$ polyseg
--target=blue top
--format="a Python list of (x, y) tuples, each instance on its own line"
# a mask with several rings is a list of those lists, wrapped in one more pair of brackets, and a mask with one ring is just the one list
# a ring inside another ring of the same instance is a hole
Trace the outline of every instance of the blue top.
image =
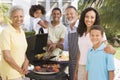
[(104, 49), (106, 46), (103, 42), (100, 47), (95, 50), (92, 48), (89, 50), (87, 58), (87, 63), (86, 68), (88, 72), (88, 80), (109, 80), (109, 76), (108, 71), (111, 71), (115, 69), (114, 64), (114, 56), (111, 54), (104, 52)]

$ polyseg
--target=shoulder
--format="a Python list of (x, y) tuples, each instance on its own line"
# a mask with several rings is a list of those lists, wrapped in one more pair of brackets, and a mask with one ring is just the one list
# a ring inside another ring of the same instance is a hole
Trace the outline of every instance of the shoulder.
[(67, 30), (67, 28), (64, 24), (60, 23), (60, 25), (59, 23), (60, 29), (65, 30)]
[(35, 19), (33, 21), (37, 22), (42, 21), (41, 18), (34, 18)]
[(7, 25), (2, 31), (1, 33), (10, 33), (10, 25)]
[(66, 28), (66, 26), (62, 23), (59, 24), (59, 25), (64, 28)]
[(21, 31), (24, 35), (25, 33), (25, 32), (21, 27)]

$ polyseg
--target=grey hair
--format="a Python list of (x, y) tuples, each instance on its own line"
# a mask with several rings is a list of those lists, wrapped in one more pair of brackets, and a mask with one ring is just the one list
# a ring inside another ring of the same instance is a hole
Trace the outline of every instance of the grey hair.
[(70, 8), (74, 9), (74, 10), (78, 13), (77, 9), (73, 6), (68, 6), (65, 10), (69, 9)]
[(12, 13), (18, 10), (21, 10), (23, 13), (24, 15), (24, 11), (22, 7), (20, 6), (14, 6), (10, 8), (9, 12), (8, 16), (9, 15), (10, 18), (12, 14)]

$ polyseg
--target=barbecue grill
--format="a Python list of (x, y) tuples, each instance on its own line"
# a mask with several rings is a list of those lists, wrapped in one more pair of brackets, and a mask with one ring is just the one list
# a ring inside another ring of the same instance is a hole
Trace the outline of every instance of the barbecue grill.
[(30, 78), (30, 80), (34, 80), (32, 79), (39, 80), (66, 80), (68, 77), (66, 73), (64, 71), (68, 64), (68, 61), (52, 61), (49, 59), (37, 59), (35, 56), (35, 55), (40, 54), (42, 54), (46, 52), (43, 48), (46, 47), (47, 43), (47, 40), (48, 34), (40, 34), (32, 36), (31, 36), (27, 38), (28, 46), (28, 48), (26, 54), (28, 59), (30, 63), (31, 64), (35, 66), (39, 66), (37, 65), (41, 66), (45, 64), (58, 64), (60, 65), (59, 72), (54, 73), (50, 74), (47, 74), (47, 71), (46, 74), (41, 74), (35, 73), (33, 70), (29, 71), (31, 72), (26, 75), (26, 76)]

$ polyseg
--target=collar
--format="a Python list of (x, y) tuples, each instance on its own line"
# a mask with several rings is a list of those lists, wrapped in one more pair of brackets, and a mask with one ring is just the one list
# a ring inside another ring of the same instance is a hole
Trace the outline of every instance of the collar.
[[(17, 30), (10, 24), (9, 26), (12, 31), (19, 33), (18, 30)], [(22, 30), (21, 25), (20, 27), (20, 33)]]
[(94, 51), (92, 50), (96, 51), (102, 50), (106, 47), (105, 43), (103, 43), (95, 50), (94, 50), (93, 46), (90, 50), (90, 51)]
[(71, 30), (70, 25), (67, 26), (68, 32), (71, 33), (77, 32), (77, 28), (79, 23), (79, 20), (77, 20), (73, 28), (73, 30)]
[(77, 28), (79, 23), (79, 20), (77, 20), (74, 26), (75, 27)]
[(59, 27), (61, 24), (61, 22), (55, 26), (53, 27), (52, 23), (50, 21), (50, 27), (53, 28), (59, 28)]

